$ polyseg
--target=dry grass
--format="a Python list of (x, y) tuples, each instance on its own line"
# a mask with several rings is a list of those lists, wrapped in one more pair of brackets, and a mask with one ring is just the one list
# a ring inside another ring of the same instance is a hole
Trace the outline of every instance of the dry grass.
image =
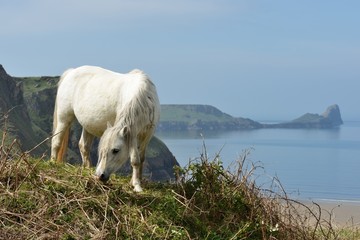
[(190, 162), (188, 166), (177, 169), (178, 183), (153, 183), (145, 182), (144, 186), (147, 190), (143, 193), (139, 194), (133, 192), (127, 178), (113, 176), (109, 184), (105, 185), (93, 178), (92, 170), (70, 165), (56, 165), (41, 159), (31, 159), (28, 152), (24, 153), (18, 150), (16, 141), (6, 143), (7, 131), (4, 129), (0, 149), (0, 239), (310, 239), (359, 239), (359, 232), (354, 229), (338, 229), (332, 226), (331, 212), (324, 212), (316, 202), (310, 207), (288, 198), (279, 181), (275, 179), (273, 189), (264, 190), (256, 186), (253, 177), (258, 166), (247, 159), (250, 150), (245, 150), (242, 156), (232, 167), (233, 171), (225, 170), (222, 165), (219, 154), (211, 161), (207, 154), (205, 144), (201, 156)]

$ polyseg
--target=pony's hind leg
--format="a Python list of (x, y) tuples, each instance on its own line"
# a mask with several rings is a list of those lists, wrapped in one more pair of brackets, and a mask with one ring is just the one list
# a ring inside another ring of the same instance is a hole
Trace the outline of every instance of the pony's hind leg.
[(56, 162), (58, 163), (62, 163), (66, 152), (67, 151), (69, 135), (71, 124), (73, 121), (75, 117), (72, 112), (68, 111), (60, 111), (63, 109), (58, 109), (58, 107), (56, 103), (55, 104), (54, 116), (53, 123), (53, 136), (51, 140), (51, 160)]
[(91, 165), (90, 154), (90, 150), (94, 139), (94, 135), (93, 135), (88, 132), (83, 128), (81, 137), (79, 143), (79, 148), (82, 158), (82, 160), (83, 166), (88, 167), (92, 166)]

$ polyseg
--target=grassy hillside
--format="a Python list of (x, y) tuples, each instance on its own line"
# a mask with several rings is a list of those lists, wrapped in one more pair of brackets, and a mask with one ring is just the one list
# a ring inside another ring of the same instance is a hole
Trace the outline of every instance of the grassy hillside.
[(139, 194), (132, 191), (129, 182), (129, 178), (113, 176), (108, 184), (104, 185), (93, 177), (93, 170), (70, 165), (58, 165), (39, 159), (31, 159), (26, 155), (7, 145), (0, 145), (0, 239), (293, 239), (357, 239), (360, 235), (352, 230), (337, 230), (327, 221), (321, 218), (321, 209), (314, 210), (287, 198), (285, 193), (272, 190), (261, 190), (252, 180), (257, 166), (247, 161), (248, 150), (233, 167), (234, 171), (230, 172), (224, 169), (218, 155), (213, 159), (207, 159), (206, 147), (200, 157), (184, 168), (177, 168), (178, 179), (176, 183), (153, 183), (144, 181), (145, 192)]
[(174, 105), (161, 105), (161, 121), (174, 121), (185, 122), (190, 124), (200, 120), (205, 122), (214, 121), (224, 122), (229, 121), (233, 121), (233, 117), (229, 115), (222, 112), (216, 108), (211, 106), (205, 105), (180, 105)]
[(261, 124), (249, 119), (241, 118), (235, 118), (227, 114), (212, 106), (206, 105), (196, 105), (186, 104), (188, 105), (174, 104), (168, 105), (164, 104), (166, 105), (161, 105), (161, 117), (160, 122), (158, 126), (158, 131), (190, 130), (228, 130), (249, 129), (262, 128)]
[(24, 93), (25, 97), (30, 94), (44, 90), (56, 87), (60, 77), (56, 76), (44, 76), (40, 77), (22, 77), (24, 78), (14, 77), (15, 82), (16, 81), (21, 82), (24, 84)]

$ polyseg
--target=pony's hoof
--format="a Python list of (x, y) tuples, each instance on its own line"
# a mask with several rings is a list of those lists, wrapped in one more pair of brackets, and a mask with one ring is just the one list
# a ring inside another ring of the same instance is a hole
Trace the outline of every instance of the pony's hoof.
[(143, 190), (140, 185), (135, 185), (134, 187), (134, 191), (137, 192), (142, 192)]

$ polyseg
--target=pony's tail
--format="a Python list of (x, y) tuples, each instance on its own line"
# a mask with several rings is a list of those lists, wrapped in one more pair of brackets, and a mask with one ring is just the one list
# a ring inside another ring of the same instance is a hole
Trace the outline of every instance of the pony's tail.
[(67, 151), (69, 139), (70, 127), (70, 125), (65, 131), (62, 142), (61, 143), (57, 156), (57, 162), (59, 163), (63, 163), (64, 159), (64, 157)]
[[(69, 136), (70, 130), (70, 126), (64, 130), (64, 131), (61, 143), (58, 151), (56, 156), (52, 156), (52, 157), (56, 157), (56, 162), (59, 163), (63, 163), (65, 154), (66, 154), (68, 146)], [(57, 100), (56, 98), (55, 102), (53, 120), (53, 134), (59, 134), (55, 132), (57, 128)], [(72, 69), (68, 69), (68, 70), (64, 72), (59, 81), (58, 85), (59, 87), (62, 81), (65, 77)]]
[[(52, 157), (56, 157), (56, 162), (61, 163), (63, 163), (65, 154), (66, 154), (68, 146), (69, 136), (70, 130), (70, 126), (64, 130), (64, 131), (61, 143), (56, 156), (52, 156)], [(57, 128), (57, 102), (55, 101), (54, 113), (53, 118), (53, 135), (60, 134), (55, 132)]]

